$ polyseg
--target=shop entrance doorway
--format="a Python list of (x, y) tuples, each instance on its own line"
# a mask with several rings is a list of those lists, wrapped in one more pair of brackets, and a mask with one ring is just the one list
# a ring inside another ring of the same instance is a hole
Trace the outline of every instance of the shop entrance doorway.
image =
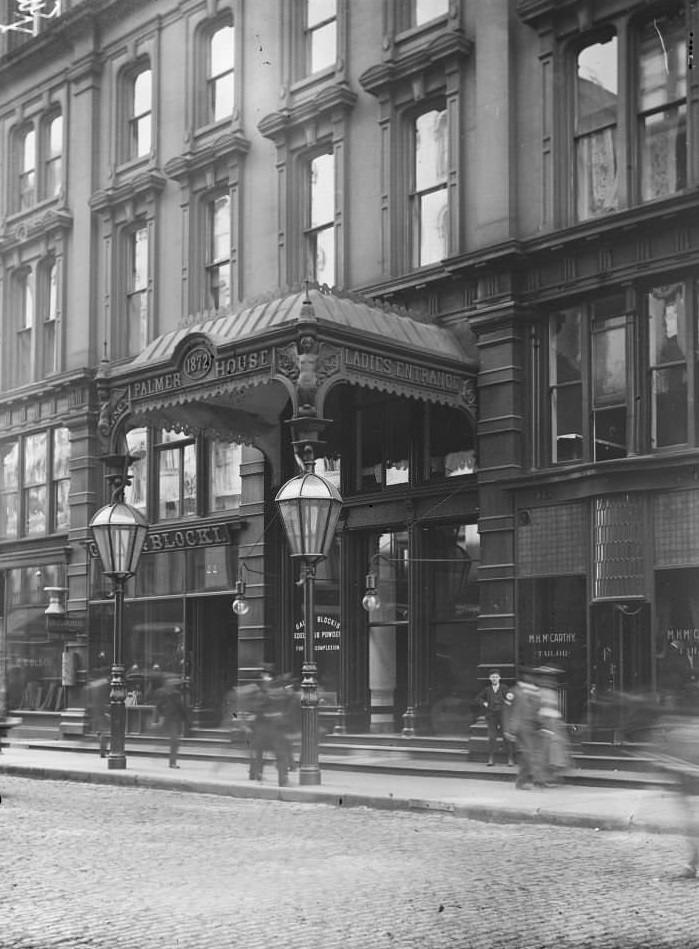
[(638, 694), (650, 691), (652, 684), (652, 644), (649, 603), (642, 601), (615, 601), (592, 605), (591, 611), (591, 660), (590, 693), (594, 724), (617, 728), (620, 705), (616, 700), (623, 694)]
[(230, 596), (195, 597), (188, 600), (188, 626), (192, 631), (191, 653), (188, 664), (191, 669), (192, 691), (192, 709), (193, 725), (203, 727), (218, 726), (221, 721), (225, 696), (228, 690), (236, 684), (237, 670), (237, 629)]

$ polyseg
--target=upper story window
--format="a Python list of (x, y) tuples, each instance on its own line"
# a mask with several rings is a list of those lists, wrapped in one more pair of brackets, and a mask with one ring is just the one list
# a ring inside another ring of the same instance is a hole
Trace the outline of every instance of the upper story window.
[(574, 158), (575, 172), (571, 216), (580, 221), (603, 215), (626, 207), (672, 195), (688, 187), (688, 148), (691, 111), (688, 107), (687, 70), (687, 17), (685, 3), (680, 3), (670, 12), (642, 20), (625, 18), (607, 25), (574, 50), (574, 70), (572, 122), (572, 155), (563, 156), (560, 166), (562, 183), (570, 181), (569, 160)]
[(618, 209), (617, 134), (618, 85), (617, 68), (617, 37), (612, 35), (608, 40), (591, 44), (578, 53), (575, 98), (575, 135), (577, 216), (579, 220)]
[(227, 25), (217, 29), (209, 36), (208, 47), (207, 80), (207, 98), (209, 113), (208, 120), (212, 123), (231, 116), (234, 108), (235, 80), (235, 36), (233, 26)]
[(209, 513), (237, 509), (240, 504), (242, 489), (241, 469), (242, 447), (238, 443), (213, 440), (209, 444), (209, 485), (207, 507)]
[(446, 17), (449, 11), (449, 0), (394, 0), (395, 6), (396, 29), (400, 32), (413, 28), (418, 28), (439, 18)]
[(36, 201), (36, 133), (32, 126), (20, 132), (18, 144), (19, 152), (19, 209), (23, 210), (34, 205)]
[(550, 427), (550, 459), (554, 465), (578, 461), (602, 461), (645, 452), (697, 443), (697, 421), (693, 395), (699, 382), (696, 359), (692, 358), (697, 342), (697, 287), (691, 283), (675, 282), (637, 290), (635, 312), (629, 310), (621, 293), (565, 309), (551, 316), (548, 325), (548, 392)]
[(134, 159), (150, 154), (152, 147), (152, 73), (150, 68), (146, 67), (130, 77), (128, 83), (128, 152), (129, 159)]
[(231, 203), (229, 194), (224, 194), (208, 200), (206, 204), (206, 221), (207, 243), (206, 255), (207, 295), (209, 304), (217, 309), (229, 306), (231, 301), (230, 292), (230, 272), (231, 224)]
[(324, 154), (316, 157), (308, 165), (307, 201), (305, 239), (307, 256), (307, 276), (318, 283), (333, 287), (335, 283), (335, 159), (333, 154)]
[(443, 110), (432, 110), (417, 117), (414, 122), (413, 139), (413, 183), (411, 191), (411, 207), (413, 266), (419, 267), (436, 262), (447, 256), (448, 239), (447, 162), (447, 113)]
[(192, 437), (169, 430), (161, 430), (155, 448), (157, 499), (158, 520), (164, 520), (197, 514), (197, 461), (196, 442)]
[(9, 204), (13, 211), (21, 211), (33, 207), (37, 202), (58, 196), (62, 188), (64, 168), (63, 160), (64, 140), (64, 126), (62, 113), (53, 109), (46, 115), (37, 117), (23, 124), (14, 134), (13, 148), (16, 174), (16, 188), (12, 189)]
[(68, 428), (62, 427), (33, 433), (0, 445), (0, 540), (43, 535), (67, 530), (70, 526), (69, 492), (70, 488), (70, 442)]
[(45, 144), (43, 149), (44, 159), (44, 192), (47, 198), (58, 195), (62, 186), (63, 172), (63, 118), (61, 114), (57, 114), (48, 120), (44, 125)]
[(648, 22), (641, 28), (639, 41), (638, 86), (638, 111), (641, 193), (641, 200), (650, 200), (673, 193), (686, 187), (687, 183), (687, 35), (684, 12), (679, 10), (676, 14)]
[(57, 329), (59, 317), (59, 295), (58, 264), (53, 256), (49, 256), (16, 269), (8, 283), (7, 301), (9, 317), (7, 323), (6, 347), (3, 360), (5, 389), (41, 380), (59, 369), (59, 335)]
[(304, 0), (305, 12), (304, 37), (305, 59), (305, 71), (307, 75), (311, 75), (334, 65), (337, 57), (337, 0)]
[(149, 309), (148, 301), (149, 250), (148, 227), (143, 226), (127, 233), (128, 272), (126, 334), (124, 355), (134, 356), (141, 352), (148, 340)]

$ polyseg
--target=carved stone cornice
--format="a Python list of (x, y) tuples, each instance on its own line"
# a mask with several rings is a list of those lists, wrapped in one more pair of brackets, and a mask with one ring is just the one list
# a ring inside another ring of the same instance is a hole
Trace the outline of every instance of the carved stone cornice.
[(168, 161), (164, 167), (164, 171), (167, 176), (177, 181), (182, 181), (197, 172), (207, 168), (222, 160), (245, 157), (250, 148), (250, 142), (240, 130), (224, 133), (209, 143), (203, 144), (187, 152)]
[(117, 185), (95, 192), (90, 199), (89, 203), (92, 210), (101, 211), (115, 207), (127, 201), (158, 194), (165, 188), (167, 179), (159, 170), (150, 170), (141, 173)]
[(359, 78), (359, 82), (365, 91), (377, 97), (399, 82), (409, 80), (419, 73), (437, 65), (445, 65), (451, 58), (464, 58), (470, 55), (474, 44), (459, 31), (449, 31), (440, 35), (427, 45), (398, 55), (396, 59), (370, 67)]
[(264, 137), (274, 139), (286, 136), (292, 129), (318, 119), (339, 114), (345, 114), (352, 110), (357, 100), (357, 95), (345, 84), (336, 83), (325, 87), (312, 97), (296, 103), (287, 109), (267, 115), (258, 124), (258, 129)]
[(0, 230), (0, 251), (4, 252), (14, 247), (57, 230), (69, 231), (73, 227), (73, 215), (66, 207), (59, 208), (38, 208), (33, 211), (23, 213), (4, 222), (4, 226)]

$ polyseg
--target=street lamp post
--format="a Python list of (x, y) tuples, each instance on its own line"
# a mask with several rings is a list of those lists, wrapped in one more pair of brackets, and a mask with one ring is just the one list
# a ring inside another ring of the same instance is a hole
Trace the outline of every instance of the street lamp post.
[(314, 586), (316, 564), (327, 556), (332, 542), (343, 499), (333, 484), (313, 472), (313, 453), (304, 463), (305, 471), (286, 482), (277, 493), (276, 500), (288, 539), (292, 557), (303, 561), (304, 611), (304, 646), (301, 689), (301, 752), (298, 782), (302, 785), (317, 785), (322, 782), (318, 758), (318, 675), (314, 652), (315, 617)]
[(126, 475), (109, 475), (112, 486), (112, 502), (97, 511), (89, 524), (101, 558), (104, 574), (112, 579), (114, 592), (113, 663), (111, 669), (110, 692), (110, 705), (111, 739), (107, 763), (108, 769), (126, 769), (125, 745), (126, 717), (125, 701), (126, 691), (122, 653), (124, 588), (126, 582), (136, 571), (147, 534), (148, 525), (142, 514), (124, 501), (124, 488), (128, 482)]

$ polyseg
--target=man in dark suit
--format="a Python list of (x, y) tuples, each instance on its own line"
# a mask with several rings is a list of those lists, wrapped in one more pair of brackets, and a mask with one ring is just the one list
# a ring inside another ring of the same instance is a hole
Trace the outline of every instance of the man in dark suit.
[(496, 669), (492, 669), (489, 675), (489, 684), (482, 689), (477, 698), (477, 702), (483, 709), (488, 731), (489, 753), (488, 766), (494, 766), (494, 756), (497, 750), (498, 736), (502, 740), (507, 756), (508, 765), (513, 765), (513, 757), (512, 746), (505, 736), (503, 720), (504, 713), (508, 703), (507, 690), (501, 681), (500, 672)]

